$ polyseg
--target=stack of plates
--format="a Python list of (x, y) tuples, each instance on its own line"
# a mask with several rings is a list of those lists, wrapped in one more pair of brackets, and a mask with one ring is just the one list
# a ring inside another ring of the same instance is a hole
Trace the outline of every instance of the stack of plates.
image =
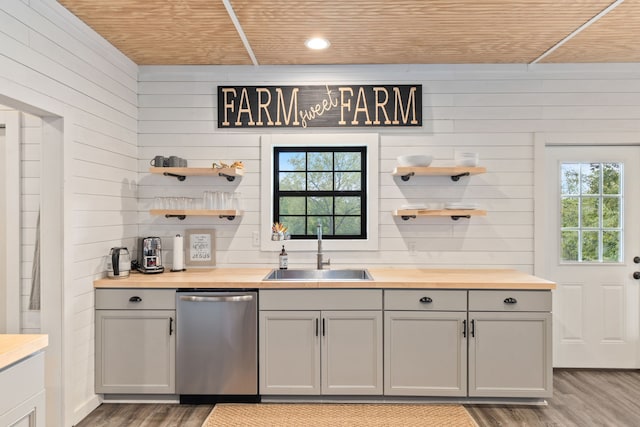
[(445, 209), (452, 210), (473, 210), (478, 208), (478, 205), (474, 203), (451, 202), (450, 202), (449, 202), (445, 204)]

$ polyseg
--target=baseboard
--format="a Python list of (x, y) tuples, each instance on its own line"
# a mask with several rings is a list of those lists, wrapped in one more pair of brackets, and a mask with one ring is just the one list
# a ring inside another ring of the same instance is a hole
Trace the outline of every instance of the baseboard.
[(147, 394), (105, 394), (103, 397), (103, 403), (168, 403), (172, 404), (179, 403), (179, 395)]
[(464, 404), (511, 405), (545, 406), (549, 403), (543, 398), (484, 398), (462, 397), (458, 398), (454, 397), (399, 397), (377, 396), (366, 397), (360, 396), (328, 396), (324, 395), (320, 396), (284, 396), (264, 395), (260, 398), (262, 403), (364, 403), (368, 404), (379, 403), (408, 404)]
[(73, 418), (72, 425), (76, 425), (94, 410), (102, 403), (101, 395), (94, 395), (80, 405), (75, 408), (73, 414)]

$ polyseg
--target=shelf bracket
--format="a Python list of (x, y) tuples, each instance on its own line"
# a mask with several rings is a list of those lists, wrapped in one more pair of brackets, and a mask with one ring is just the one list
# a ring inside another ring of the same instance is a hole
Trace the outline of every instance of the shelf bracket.
[(451, 218), (452, 220), (456, 221), (460, 219), (461, 218), (465, 218), (469, 219), (470, 217), (470, 215), (452, 215)]
[(415, 176), (415, 172), (411, 172), (409, 173), (401, 176), (402, 181), (407, 181), (413, 176)]
[(451, 180), (455, 182), (459, 181), (460, 178), (466, 176), (470, 176), (470, 174), (469, 172), (465, 172), (460, 174), (451, 176)]
[(226, 181), (232, 182), (234, 181), (236, 177), (232, 175), (225, 174), (220, 172), (218, 175), (219, 176), (225, 177), (228, 180)]
[(414, 215), (404, 215), (400, 217), (403, 218), (401, 219), (406, 221), (410, 219), (414, 219), (417, 217)]
[(230, 221), (234, 220), (235, 218), (235, 216), (233, 215), (219, 215), (219, 218), (225, 218), (229, 220)]
[(166, 176), (176, 177), (178, 180), (179, 181), (184, 181), (186, 178), (186, 176), (182, 175), (175, 174), (167, 172), (163, 172), (163, 175)]
[(167, 214), (166, 213), (165, 218), (178, 218), (180, 220), (184, 220), (186, 217), (186, 215), (179, 215), (171, 214)]

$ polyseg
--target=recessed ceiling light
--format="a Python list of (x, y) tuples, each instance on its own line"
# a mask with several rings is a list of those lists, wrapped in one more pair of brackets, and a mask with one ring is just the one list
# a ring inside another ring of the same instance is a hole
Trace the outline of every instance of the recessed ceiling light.
[(318, 50), (326, 49), (330, 46), (330, 42), (326, 39), (322, 38), (315, 37), (317, 38), (311, 38), (305, 41), (305, 46), (306, 46), (311, 49)]

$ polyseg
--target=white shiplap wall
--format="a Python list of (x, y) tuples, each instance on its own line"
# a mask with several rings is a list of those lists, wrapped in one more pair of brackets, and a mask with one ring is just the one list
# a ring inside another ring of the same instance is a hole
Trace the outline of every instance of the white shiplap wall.
[[(64, 241), (64, 276), (63, 291), (59, 301), (42, 301), (62, 311), (62, 321), (54, 319), (47, 324), (43, 321), (43, 331), (51, 330), (49, 354), (62, 359), (61, 368), (48, 374), (63, 387), (48, 390), (48, 400), (55, 398), (58, 404), (47, 408), (48, 425), (73, 425), (99, 404), (93, 387), (94, 367), (93, 280), (104, 275), (104, 257), (112, 246), (131, 246), (138, 234), (136, 185), (138, 176), (137, 151), (137, 75), (138, 67), (54, 0), (0, 1), (0, 98), (4, 104), (32, 112), (62, 117), (64, 121), (64, 187), (59, 195), (65, 218)], [(29, 177), (25, 178), (28, 193), (35, 184)], [(24, 199), (31, 205), (32, 194), (27, 194)], [(43, 229), (44, 234), (57, 231)]]
[[(423, 129), (370, 129), (380, 134), (379, 218), (380, 250), (375, 252), (332, 252), (332, 265), (422, 266), (429, 267), (508, 267), (532, 273), (534, 263), (534, 133), (543, 133), (548, 141), (560, 136), (588, 141), (592, 133), (608, 134), (613, 144), (619, 135), (640, 131), (640, 81), (637, 64), (621, 65), (601, 65), (528, 66), (522, 65), (473, 65), (313, 67), (185, 67), (141, 66), (139, 90), (140, 200), (140, 233), (164, 237), (169, 250), (172, 236), (188, 228), (216, 228), (218, 266), (275, 266), (277, 253), (261, 252), (250, 240), (254, 232), (264, 234), (259, 222), (260, 169), (266, 163), (260, 157), (260, 135), (278, 130), (217, 130), (216, 85), (268, 85), (357, 83), (366, 84), (418, 83), (423, 85)], [(156, 196), (175, 195), (199, 197), (204, 189), (234, 189), (242, 193), (247, 213), (239, 222), (192, 217), (182, 221), (149, 216), (147, 210)], [(456, 183), (445, 177), (417, 177), (405, 182), (391, 176), (397, 154), (428, 152), (435, 155), (434, 165), (452, 164), (456, 148), (479, 152), (482, 166), (487, 166), (487, 174), (462, 179)], [(169, 178), (148, 175), (148, 160), (156, 154), (186, 156), (191, 166), (209, 166), (212, 161), (245, 160), (247, 173), (238, 184), (207, 178), (188, 178), (183, 184)], [(404, 203), (462, 201), (476, 202), (488, 211), (488, 215), (455, 222), (448, 218), (423, 218), (407, 221), (392, 217), (391, 212)], [(313, 264), (313, 253), (290, 253), (291, 267)], [(337, 130), (306, 129), (298, 133), (331, 133)]]

